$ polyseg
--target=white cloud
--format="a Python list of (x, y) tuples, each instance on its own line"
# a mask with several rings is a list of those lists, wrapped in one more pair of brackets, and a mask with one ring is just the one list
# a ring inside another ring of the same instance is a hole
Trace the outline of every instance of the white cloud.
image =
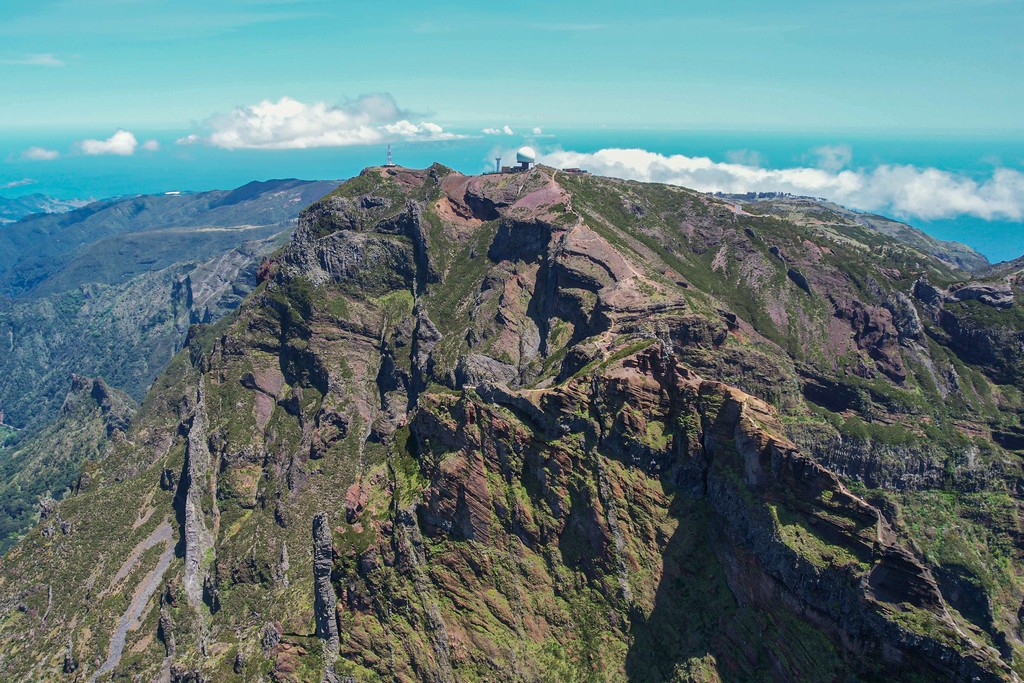
[(1, 60), (0, 63), (14, 65), (54, 67), (64, 67), (66, 63), (51, 53), (39, 53), (35, 54), (30, 54), (18, 59)]
[(128, 156), (133, 155), (138, 145), (136, 137), (129, 131), (119, 129), (109, 138), (105, 140), (86, 139), (77, 143), (85, 155), (111, 155)]
[(849, 166), (852, 160), (852, 148), (848, 145), (823, 145), (812, 150), (812, 154), (816, 160), (817, 167), (832, 172), (837, 172)]
[(49, 161), (54, 160), (60, 157), (60, 153), (58, 151), (37, 146), (33, 146), (25, 150), (21, 155), (23, 159), (35, 161)]
[(151, 152), (155, 152), (160, 149), (160, 145), (158, 141), (154, 139), (151, 139), (146, 141), (141, 145), (141, 149)]
[(432, 122), (410, 122), (411, 114), (400, 109), (389, 94), (367, 95), (340, 107), (318, 102), (307, 104), (285, 96), (275, 102), (265, 100), (257, 104), (234, 109), (230, 114), (213, 116), (205, 122), (206, 133), (189, 135), (177, 140), (178, 145), (204, 143), (227, 149), (298, 149), (371, 144), (389, 140), (444, 140), (458, 137)]
[(10, 189), (34, 184), (38, 181), (28, 178), (24, 178), (22, 179), (8, 182), (0, 186), (0, 190)]
[(644, 181), (669, 183), (707, 192), (720, 191), (731, 193), (754, 191), (778, 191), (825, 198), (855, 209), (890, 213), (899, 216), (931, 220), (969, 215), (985, 219), (1024, 220), (1024, 173), (1008, 168), (997, 168), (988, 179), (980, 180), (934, 168), (923, 168), (907, 165), (882, 165), (870, 170), (837, 170), (834, 164), (846, 159), (843, 153), (818, 155), (835, 169), (803, 167), (769, 169), (742, 163), (717, 162), (705, 157), (667, 156), (640, 149), (621, 149), (611, 148), (592, 153), (557, 151), (542, 156), (543, 163), (557, 167), (582, 167), (599, 174)]
[[(391, 124), (386, 124), (380, 127), (382, 131), (392, 136), (405, 137), (414, 137), (423, 133), (429, 133), (422, 125), (416, 125), (406, 120), (402, 120)], [(435, 124), (428, 124), (433, 127)]]
[(502, 128), (492, 127), (484, 128), (481, 132), (487, 135), (508, 135), (510, 136), (515, 134), (513, 130), (510, 126), (506, 124)]
[(532, 134), (536, 136), (538, 136), (543, 135), (543, 131), (541, 127), (536, 127), (532, 128)]

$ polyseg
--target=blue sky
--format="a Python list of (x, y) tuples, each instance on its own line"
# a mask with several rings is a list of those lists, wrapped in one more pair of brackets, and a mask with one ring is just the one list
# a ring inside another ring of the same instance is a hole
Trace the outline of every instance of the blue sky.
[(282, 97), (339, 104), (367, 93), (389, 92), (400, 107), (448, 126), (470, 124), (796, 130), (952, 131), (976, 134), (1021, 132), (1024, 103), (1024, 4), (1018, 0), (789, 1), (663, 2), (582, 1), (491, 3), (398, 0), (388, 3), (305, 0), (5, 0), (0, 6), (0, 131), (38, 127), (106, 130), (121, 127), (184, 129), (221, 111)]

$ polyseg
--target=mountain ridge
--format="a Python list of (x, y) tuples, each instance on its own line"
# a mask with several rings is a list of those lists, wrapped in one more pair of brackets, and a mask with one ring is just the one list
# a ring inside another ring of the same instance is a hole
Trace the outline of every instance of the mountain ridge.
[(64, 200), (38, 193), (33, 193), (27, 195), (11, 198), (0, 196), (0, 227), (17, 221), (34, 214), (45, 214), (62, 213), (79, 208), (90, 202), (76, 199)]
[[(62, 214), (37, 214), (6, 226), (0, 234), (0, 292), (10, 297), (24, 296), (48, 276), (66, 266), (68, 257), (86, 246), (104, 239), (174, 227), (181, 228), (232, 227), (243, 225), (277, 226), (281, 229), (303, 207), (336, 186), (335, 182), (288, 179), (249, 183), (244, 187), (245, 195), (233, 195), (236, 191), (217, 190), (192, 194), (168, 195), (143, 195), (102, 200)], [(223, 203), (233, 196), (238, 199)]]
[(963, 243), (947, 240), (939, 240), (908, 224), (873, 213), (852, 210), (830, 201), (800, 196), (780, 195), (773, 193), (750, 193), (726, 196), (743, 204), (753, 212), (785, 216), (790, 220), (820, 223), (847, 221), (862, 225), (915, 247), (952, 265), (971, 273), (981, 272), (991, 265), (986, 257)]
[[(983, 297), (960, 269), (862, 225), (815, 225), (755, 215), (685, 188), (565, 174), (542, 166), (521, 174), (465, 176), (437, 164), (428, 169), (370, 168), (303, 212), (291, 241), (260, 268), (259, 284), (233, 316), (190, 330), (188, 343), (150, 390), (126, 437), (57, 510), (73, 532), (46, 537), (39, 526), (0, 561), (0, 603), (20, 606), (0, 628), (0, 671), (24, 677), (26, 662), (84, 677), (117, 653), (114, 672), (176, 680), (437, 680), (757, 680), (1018, 680), (1021, 666), (1019, 513), (1020, 445), (994, 435), (1018, 430), (1023, 407), (1002, 335), (1017, 330), (1018, 286)], [(159, 582), (122, 654), (112, 640), (127, 612), (112, 592), (150, 584), (154, 571)], [(169, 523), (180, 545), (169, 565), (145, 541)], [(970, 339), (990, 338), (991, 357), (971, 353)], [(123, 573), (124, 558), (144, 557)]]

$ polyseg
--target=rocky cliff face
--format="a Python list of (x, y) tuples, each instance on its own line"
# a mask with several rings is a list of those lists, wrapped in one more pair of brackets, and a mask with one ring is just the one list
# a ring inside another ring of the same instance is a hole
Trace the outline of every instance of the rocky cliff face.
[[(51, 511), (73, 526), (69, 535), (32, 532), (0, 562), (0, 598), (11, 616), (0, 624), (0, 671), (13, 678), (108, 675), (177, 680), (818, 680), (1017, 680), (1022, 666), (1018, 456), (1005, 438), (1020, 424), (1021, 398), (999, 369), (955, 346), (940, 315), (949, 306), (984, 305), (1012, 328), (1016, 307), (965, 295), (965, 274), (923, 252), (855, 224), (816, 225), (748, 214), (731, 204), (679, 188), (574, 176), (539, 167), (525, 174), (466, 177), (437, 165), (425, 170), (371, 168), (304, 212), (292, 242), (260, 269), (260, 285), (232, 320), (192, 330), (185, 350), (153, 387), (128, 432), (79, 490)], [(176, 534), (175, 560), (163, 562), (163, 529)], [(922, 292), (925, 280), (944, 292), (937, 303)]]

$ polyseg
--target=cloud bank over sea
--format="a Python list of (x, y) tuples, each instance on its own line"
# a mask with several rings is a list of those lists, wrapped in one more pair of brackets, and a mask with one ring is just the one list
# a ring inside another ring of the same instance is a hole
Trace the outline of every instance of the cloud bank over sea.
[(825, 198), (853, 209), (888, 213), (900, 218), (932, 220), (971, 216), (987, 220), (1024, 221), (1024, 173), (1010, 168), (995, 168), (987, 178), (981, 180), (959, 173), (907, 164), (881, 164), (871, 168), (845, 168), (853, 157), (847, 146), (836, 145), (816, 148), (817, 164), (782, 168), (767, 168), (757, 164), (716, 161), (704, 156), (668, 155), (637, 148), (608, 148), (589, 153), (557, 150), (542, 154), (540, 162), (556, 167), (583, 167), (593, 173), (641, 181), (673, 184), (707, 192), (743, 193), (752, 191), (781, 192)]

